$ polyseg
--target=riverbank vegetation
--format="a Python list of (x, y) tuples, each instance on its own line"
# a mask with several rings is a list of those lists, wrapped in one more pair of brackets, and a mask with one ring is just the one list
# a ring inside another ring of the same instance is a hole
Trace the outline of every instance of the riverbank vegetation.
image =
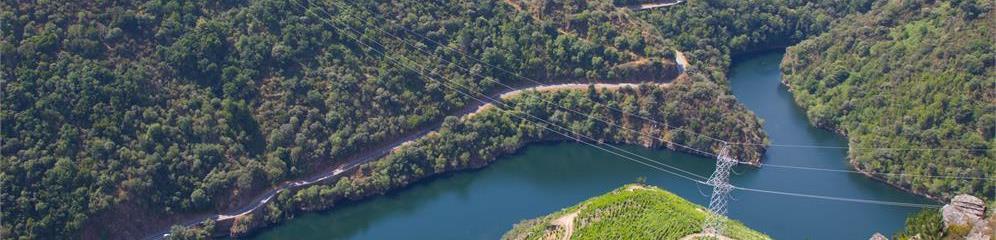
[(988, 221), (988, 227), (975, 228), (975, 226), (985, 226), (983, 225), (968, 225), (952, 224), (945, 227), (944, 218), (941, 210), (935, 209), (925, 209), (912, 215), (907, 218), (904, 229), (895, 235), (892, 239), (903, 240), (930, 239), (956, 240), (959, 239), (983, 239), (987, 236), (992, 236), (994, 229), (996, 229), (996, 214), (994, 214), (992, 208), (986, 208), (989, 209), (988, 217), (984, 217), (981, 221)]
[[(652, 186), (630, 184), (549, 215), (520, 222), (504, 235), (501, 239), (512, 240), (539, 239), (567, 239), (564, 233), (570, 233), (570, 239), (681, 239), (686, 236), (701, 232), (702, 221), (707, 217), (708, 210), (671, 193)], [(725, 232), (727, 236), (736, 239), (770, 239), (770, 237), (750, 229), (736, 221), (727, 219)], [(563, 224), (567, 220), (571, 224)]]
[[(944, 223), (940, 211), (937, 209), (925, 209), (908, 217), (905, 223), (905, 228), (892, 238), (901, 240), (914, 239), (940, 239), (944, 238)], [(947, 238), (950, 239), (959, 239), (957, 238)]]
[(786, 82), (792, 89), (797, 102), (807, 109), (807, 114), (814, 124), (847, 135), (849, 139), (849, 157), (856, 168), (900, 187), (942, 198), (962, 193), (993, 197), (996, 181), (988, 180), (996, 170), (993, 148), (996, 144), (996, 98), (993, 87), (994, 71), (992, 2), (967, 0), (934, 2), (922, 1), (893, 1), (878, 3), (869, 13), (851, 18), (827, 33), (789, 48), (782, 66)]

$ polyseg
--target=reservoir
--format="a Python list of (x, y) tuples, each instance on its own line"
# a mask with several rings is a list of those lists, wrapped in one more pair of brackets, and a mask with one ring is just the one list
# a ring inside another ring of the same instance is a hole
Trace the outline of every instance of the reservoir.
[[(254, 239), (497, 239), (519, 221), (548, 214), (632, 182), (639, 177), (646, 177), (646, 181), (701, 205), (707, 205), (711, 188), (645, 166), (580, 143), (531, 144), (516, 154), (505, 156), (483, 169), (456, 173), (427, 180), (385, 195), (356, 203), (337, 206), (329, 211), (300, 214), (294, 219), (261, 231)], [(866, 239), (876, 231), (890, 235), (902, 228), (906, 216), (918, 210), (914, 208), (796, 197), (734, 190), (729, 206), (729, 216), (777, 239)], [(735, 97), (765, 121), (765, 130), (773, 144), (846, 146), (846, 139), (810, 125), (803, 110), (795, 105), (791, 95), (781, 83), (780, 62), (783, 52), (779, 51), (736, 58), (730, 72), (730, 83)], [(904, 192), (858, 174), (769, 167), (762, 168), (736, 167), (731, 179), (733, 185), (759, 189), (847, 198), (916, 203), (933, 203), (926, 199)], [(850, 170), (846, 158), (846, 149), (819, 148), (770, 147), (763, 163), (827, 169)], [(709, 158), (662, 150), (650, 150), (635, 146), (621, 146), (627, 150), (705, 176), (711, 175), (715, 161)]]

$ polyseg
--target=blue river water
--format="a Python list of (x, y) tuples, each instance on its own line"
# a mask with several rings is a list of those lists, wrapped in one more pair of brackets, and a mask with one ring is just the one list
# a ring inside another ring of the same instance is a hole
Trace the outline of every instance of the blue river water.
[[(659, 186), (701, 205), (708, 205), (709, 188), (629, 161), (625, 159), (579, 143), (532, 144), (516, 154), (503, 157), (484, 169), (456, 173), (428, 180), (386, 195), (361, 202), (339, 206), (329, 211), (303, 214), (283, 224), (263, 230), (255, 239), (497, 239), (519, 221), (544, 215), (629, 183), (642, 176), (647, 178), (647, 183)], [(805, 198), (751, 192), (733, 191), (728, 215), (752, 228), (779, 239), (866, 239), (876, 231), (890, 235), (902, 228), (905, 217), (919, 209)], [(736, 98), (765, 121), (765, 130), (774, 144), (846, 146), (846, 139), (810, 125), (802, 109), (795, 105), (791, 95), (781, 83), (779, 66), (783, 53), (779, 51), (743, 57), (735, 60), (730, 75), (731, 87)], [(730, 181), (738, 186), (770, 190), (872, 200), (920, 203), (933, 203), (927, 200), (857, 174), (793, 169), (737, 167)], [(772, 147), (766, 152), (765, 163), (832, 169), (848, 169), (845, 149), (784, 148)], [(707, 177), (715, 167), (712, 159), (681, 153), (630, 146), (621, 146), (628, 150)]]

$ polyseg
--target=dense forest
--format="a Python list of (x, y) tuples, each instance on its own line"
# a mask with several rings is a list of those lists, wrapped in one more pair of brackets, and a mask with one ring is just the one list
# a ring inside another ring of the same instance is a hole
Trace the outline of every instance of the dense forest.
[[(2, 235), (29, 238), (75, 235), (93, 214), (151, 210), (149, 214), (164, 215), (228, 207), (270, 185), (302, 175), (374, 145), (440, 122), (443, 117), (469, 104), (467, 98), (390, 61), (396, 59), (411, 67), (429, 66), (442, 78), (486, 92), (498, 90), (495, 81), (517, 84), (516, 73), (544, 82), (612, 80), (672, 66), (659, 59), (616, 67), (637, 59), (611, 48), (557, 32), (556, 27), (521, 14), (505, 3), (490, 1), (452, 3), (439, 1), (363, 2), (249, 1), (55, 1), (3, 2), (1, 55), (3, 60), (2, 155)], [(410, 45), (391, 36), (418, 39), (423, 36), (432, 40)]]
[[(570, 239), (678, 239), (701, 232), (701, 223), (707, 216), (707, 210), (674, 194), (656, 187), (639, 184), (629, 184), (605, 194), (597, 196), (552, 214), (534, 219), (526, 220), (517, 224), (501, 238), (507, 240), (546, 239), (568, 239), (563, 235), (570, 232)], [(753, 230), (734, 220), (727, 219), (725, 231), (728, 238), (750, 240), (771, 238)], [(559, 221), (572, 221), (572, 231), (568, 231)]]
[[(249, 231), (250, 225), (281, 221), (296, 211), (327, 208), (342, 200), (356, 200), (446, 171), (478, 167), (529, 142), (570, 139), (522, 119), (528, 113), (570, 128), (570, 133), (596, 136), (598, 141), (641, 144), (683, 150), (643, 136), (656, 136), (702, 149), (717, 149), (717, 143), (690, 132), (736, 141), (765, 143), (759, 122), (727, 93), (725, 73), (732, 56), (794, 43), (830, 30), (832, 21), (873, 8), (872, 0), (828, 1), (771, 0), (748, 2), (729, 0), (690, 1), (672, 8), (635, 12), (621, 6), (635, 1), (470, 0), (390, 1), (220, 1), (124, 0), (116, 1), (0, 1), (0, 113), (2, 145), (0, 149), (1, 235), (27, 239), (137, 236), (147, 230), (130, 225), (145, 219), (148, 227), (191, 214), (234, 208), (268, 187), (309, 174), (394, 139), (441, 125), (439, 130), (333, 184), (282, 193), (260, 215), (237, 219), (233, 233)], [(674, 50), (686, 52), (693, 62), (686, 78), (668, 88), (645, 86), (635, 89), (575, 91), (551, 94), (527, 94), (509, 101), (509, 111), (491, 109), (465, 119), (449, 116), (477, 103), (472, 98), (447, 88), (439, 79), (472, 92), (488, 94), (505, 90), (498, 85), (530, 86), (526, 78), (543, 83), (660, 80), (660, 73), (674, 72)], [(688, 130), (661, 131), (631, 114), (608, 110), (607, 106), (666, 122), (669, 126)], [(640, 132), (613, 127), (592, 118), (557, 109), (546, 102), (554, 102)], [(742, 159), (757, 160), (764, 149), (754, 146), (734, 150)], [(979, 27), (988, 14), (958, 17), (965, 27)], [(208, 232), (176, 227), (174, 236), (202, 236)], [(975, 109), (969, 118), (981, 123), (987, 109)], [(941, 140), (971, 131), (935, 132)], [(963, 98), (966, 105), (994, 97)], [(988, 13), (988, 5), (975, 5), (974, 11)], [(990, 60), (981, 60), (983, 69), (993, 66)], [(993, 142), (982, 138), (985, 147)]]
[[(996, 181), (985, 180), (996, 172), (993, 149), (996, 145), (996, 96), (994, 90), (994, 71), (992, 1), (936, 1), (894, 1), (879, 3), (869, 13), (850, 18), (827, 33), (789, 48), (782, 67), (786, 82), (792, 89), (797, 102), (806, 108), (810, 120), (817, 126), (832, 129), (848, 136), (850, 148), (849, 157), (855, 167), (903, 188), (945, 199), (961, 192), (983, 197), (996, 195)], [(949, 177), (923, 177), (943, 174)]]

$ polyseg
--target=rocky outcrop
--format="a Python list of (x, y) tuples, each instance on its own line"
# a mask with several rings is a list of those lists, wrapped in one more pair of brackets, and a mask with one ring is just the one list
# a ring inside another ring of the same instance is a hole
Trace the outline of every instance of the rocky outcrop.
[(986, 207), (984, 201), (976, 197), (967, 194), (963, 194), (959, 195), (952, 199), (951, 204), (952, 205), (959, 208), (959, 209), (973, 217), (977, 217), (978, 219), (982, 219), (985, 212)]
[(868, 239), (871, 240), (887, 240), (889, 239), (882, 234), (880, 233), (875, 233)]
[(949, 204), (942, 207), (941, 211), (945, 227), (948, 227), (952, 225), (973, 225), (977, 222), (983, 219), (985, 211), (985, 203), (979, 198), (966, 194), (962, 194), (954, 197)]
[(976, 197), (966, 194), (962, 194), (954, 197), (949, 204), (947, 204), (941, 208), (941, 212), (944, 225), (946, 229), (954, 225), (971, 227), (971, 230), (965, 239), (974, 240), (988, 240), (992, 238), (993, 234), (993, 230), (988, 222), (992, 219), (985, 219), (985, 215), (986, 206), (984, 201)]

